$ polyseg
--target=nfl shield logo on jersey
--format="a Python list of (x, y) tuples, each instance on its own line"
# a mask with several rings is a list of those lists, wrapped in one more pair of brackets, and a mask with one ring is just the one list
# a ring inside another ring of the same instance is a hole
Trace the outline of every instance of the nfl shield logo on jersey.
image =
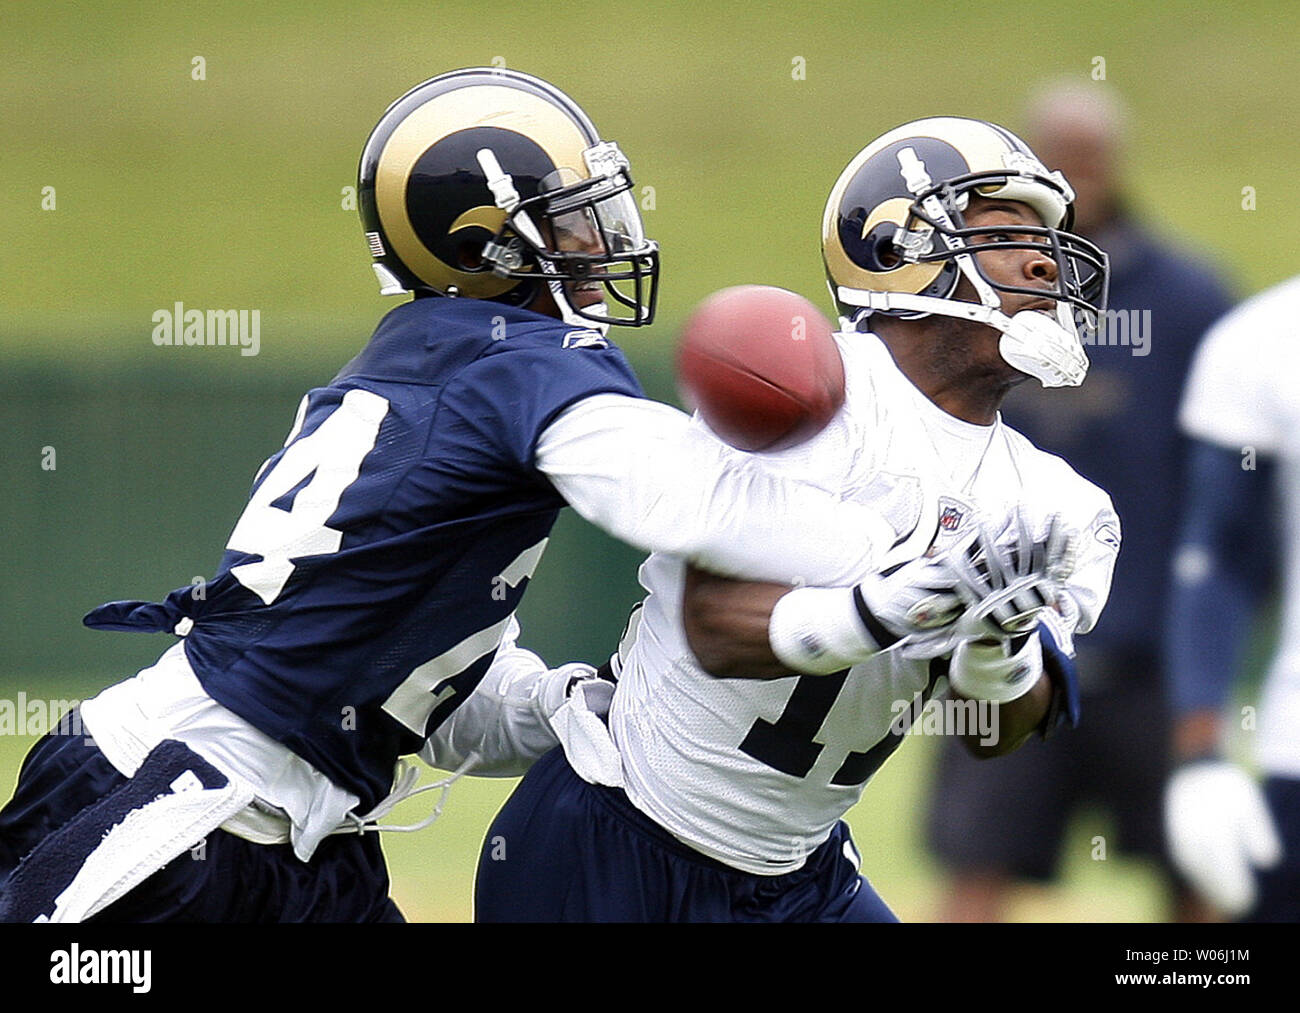
[(944, 550), (956, 540), (958, 536), (968, 528), (974, 515), (971, 505), (951, 496), (940, 495), (937, 502), (938, 517), (935, 535), (926, 554), (932, 556)]
[(964, 509), (950, 502), (946, 504), (941, 500), (940, 506), (939, 527), (943, 532), (954, 532), (959, 529), (965, 514)]

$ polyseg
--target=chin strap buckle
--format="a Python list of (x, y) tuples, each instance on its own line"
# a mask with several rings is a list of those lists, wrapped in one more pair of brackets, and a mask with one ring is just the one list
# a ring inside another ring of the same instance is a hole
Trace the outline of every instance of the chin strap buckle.
[(498, 243), (494, 241), (489, 241), (485, 244), (482, 255), (485, 261), (492, 265), (492, 273), (501, 277), (509, 277), (511, 273), (520, 271), (524, 265), (522, 245), (518, 239), (513, 239), (505, 243)]

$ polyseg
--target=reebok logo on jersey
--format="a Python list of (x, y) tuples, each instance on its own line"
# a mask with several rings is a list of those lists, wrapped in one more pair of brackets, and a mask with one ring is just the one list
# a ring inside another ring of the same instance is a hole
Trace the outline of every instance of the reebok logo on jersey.
[(604, 335), (597, 331), (588, 329), (566, 332), (562, 344), (562, 348), (608, 348), (608, 342)]
[(1031, 667), (1026, 664), (1021, 664), (1011, 671), (1005, 678), (1006, 683), (1013, 686), (1023, 681), (1031, 672)]
[(1094, 533), (1095, 538), (1102, 544), (1116, 551), (1120, 549), (1120, 538), (1118, 530), (1112, 522), (1104, 522), (1097, 527)]

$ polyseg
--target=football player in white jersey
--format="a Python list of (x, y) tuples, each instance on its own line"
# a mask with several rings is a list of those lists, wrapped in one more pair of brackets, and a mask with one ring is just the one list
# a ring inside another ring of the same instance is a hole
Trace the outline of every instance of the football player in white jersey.
[[(1179, 548), (1175, 555), (1168, 635), (1170, 691), (1176, 718), (1174, 744), (1180, 765), (1168, 783), (1165, 817), (1172, 859), (1207, 900), (1226, 915), (1257, 921), (1300, 921), (1300, 597), (1297, 593), (1300, 535), (1296, 514), (1300, 498), (1300, 358), (1296, 321), (1300, 313), (1300, 278), (1294, 278), (1243, 303), (1209, 330), (1194, 360), (1180, 414), (1181, 427), (1192, 438)], [(1263, 784), (1225, 756), (1225, 710), (1255, 609), (1271, 584), (1270, 556), (1284, 559), (1284, 596), (1277, 644), (1259, 699), (1243, 707), (1239, 719)], [(1274, 492), (1282, 502), (1280, 539), (1270, 529)]]
[[(1046, 386), (1079, 384), (1088, 366), (1082, 344), (1105, 304), (1105, 254), (1068, 232), (1073, 194), (1021, 141), (992, 123), (936, 117), (904, 125), (875, 140), (848, 165), (831, 193), (822, 229), (829, 283), (844, 324), (836, 339), (846, 368), (846, 403), (822, 432), (799, 447), (754, 458), (773, 474), (798, 478), (880, 510), (897, 536), (852, 589), (840, 587), (815, 564), (781, 575), (782, 583), (743, 583), (706, 574), (679, 556), (654, 553), (640, 571), (648, 595), (616, 658), (619, 675), (606, 739), (552, 753), (533, 768), (490, 829), (479, 866), (475, 913), (481, 920), (893, 920), (890, 910), (858, 873), (858, 857), (841, 818), (904, 735), (915, 711), (945, 673), (955, 694), (991, 708), (998, 732), (981, 745), (996, 753), (1078, 717), (1070, 658), (1072, 636), (1092, 628), (1105, 602), (1119, 541), (1119, 522), (1105, 493), (1001, 423), (997, 408), (1008, 389), (1032, 375)], [(753, 544), (753, 572), (770, 580), (764, 545)], [(823, 533), (808, 528), (810, 555)]]

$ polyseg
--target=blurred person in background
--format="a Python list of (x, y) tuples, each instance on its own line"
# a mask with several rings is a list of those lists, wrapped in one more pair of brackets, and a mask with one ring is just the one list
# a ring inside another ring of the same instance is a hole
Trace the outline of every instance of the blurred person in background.
[[(1165, 811), (1172, 860), (1218, 914), (1254, 921), (1300, 921), (1300, 626), (1294, 569), (1297, 559), (1297, 452), (1300, 448), (1300, 351), (1295, 338), (1300, 310), (1300, 278), (1294, 278), (1243, 303), (1211, 330), (1197, 352), (1178, 420), (1191, 442), (1173, 574), (1167, 641), (1176, 766), (1168, 786)], [(1238, 719), (1264, 783), (1225, 756), (1226, 705), (1242, 663), (1254, 613), (1270, 592), (1276, 556), (1284, 557), (1288, 571), (1278, 642), (1258, 700), (1241, 706)], [(1280, 494), (1283, 534), (1274, 523), (1274, 494)]]
[[(1027, 140), (1049, 167), (1063, 172), (1076, 188), (1076, 231), (1108, 251), (1112, 268), (1107, 328), (1088, 351), (1092, 365), (1082, 387), (1049, 391), (1024, 383), (1009, 395), (1003, 409), (1007, 419), (1036, 444), (1069, 460), (1083, 476), (1109, 490), (1125, 528), (1125, 553), (1117, 566), (1107, 618), (1078, 650), (1084, 717), (1075, 734), (1032, 744), (997, 764), (981, 764), (954, 740), (945, 742), (929, 808), (927, 834), (931, 848), (954, 877), (939, 918), (956, 921), (994, 921), (1004, 917), (1012, 887), (1023, 882), (1044, 883), (1054, 878), (1069, 820), (1080, 806), (1095, 805), (1109, 811), (1118, 839), (1105, 841), (1107, 858), (1120, 852), (1152, 858), (1168, 869), (1161, 822), (1161, 795), (1169, 769), (1169, 717), (1161, 692), (1164, 599), (1176, 529), (1169, 510), (1180, 494), (1184, 445), (1175, 423), (1181, 388), (1200, 336), (1231, 304), (1222, 280), (1198, 259), (1171, 245), (1133, 217), (1122, 193), (1122, 169), (1127, 113), (1105, 83), (1054, 82), (1040, 89), (1029, 102)], [(1179, 890), (1178, 917), (1195, 915)]]

